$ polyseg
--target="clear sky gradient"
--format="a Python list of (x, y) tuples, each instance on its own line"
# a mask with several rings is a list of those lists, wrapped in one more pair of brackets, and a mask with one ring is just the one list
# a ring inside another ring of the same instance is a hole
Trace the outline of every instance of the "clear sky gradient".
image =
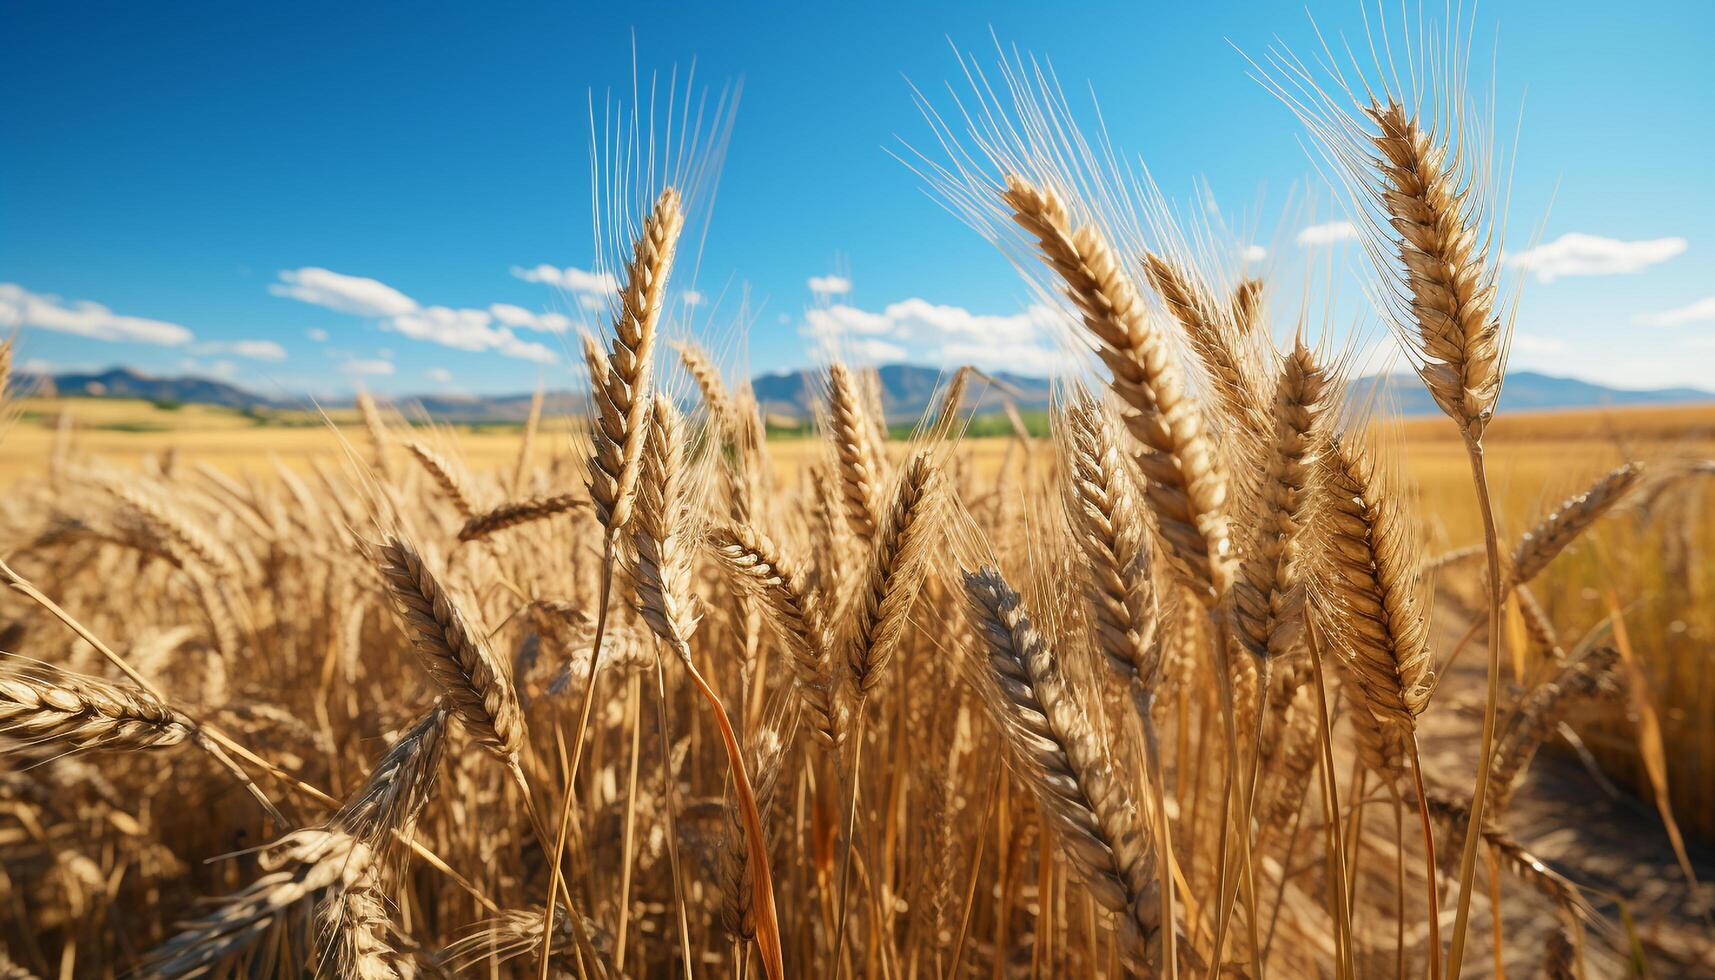
[[(1115, 144), (1145, 161), (1167, 194), (1188, 202), (1205, 179), (1227, 215), (1285, 276), (1328, 247), (1300, 244), (1303, 226), (1340, 217), (1301, 144), (1301, 127), (1248, 73), (1238, 48), (1259, 54), (1276, 36), (1302, 52), (1315, 40), (1304, 10), (1286, 3), (745, 4), (741, 3), (98, 4), (23, 0), (0, 7), (0, 326), (22, 325), (21, 359), (41, 369), (133, 365), (152, 372), (216, 374), (273, 395), (352, 390), (510, 392), (578, 383), (573, 335), (555, 332), (577, 316), (582, 279), (560, 271), (568, 291), (514, 270), (592, 268), (587, 99), (631, 88), (633, 32), (641, 71), (689, 66), (713, 86), (743, 78), (743, 94), (695, 289), (706, 298), (692, 313), (732, 352), (739, 293), (749, 290), (748, 370), (776, 370), (811, 363), (811, 312), (832, 303), (882, 326), (874, 356), (931, 363), (965, 359), (973, 331), (1017, 335), (1030, 294), (1001, 256), (943, 210), (886, 148), (930, 138), (905, 79), (931, 91), (960, 76), (948, 40), (993, 62), (991, 35), (1051, 60), (1076, 102), (1092, 86)], [(1497, 45), (1506, 144), (1522, 104), (1509, 226), (1516, 255), (1535, 234), (1546, 249), (1512, 270), (1525, 280), (1513, 364), (1628, 387), (1715, 382), (1715, 4), (1487, 3), (1477, 10), (1479, 54)], [(1358, 2), (1313, 3), (1323, 31), (1362, 34)], [(1017, 343), (978, 358), (1025, 373), (1046, 368)], [(809, 280), (830, 275), (850, 283), (817, 299)]]

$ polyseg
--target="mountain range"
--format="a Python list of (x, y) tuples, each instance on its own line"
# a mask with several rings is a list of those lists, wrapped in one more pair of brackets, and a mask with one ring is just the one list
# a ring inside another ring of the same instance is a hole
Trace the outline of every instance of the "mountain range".
[[(210, 404), (245, 410), (310, 407), (309, 398), (271, 399), (227, 382), (195, 376), (157, 377), (130, 368), (116, 367), (103, 371), (17, 376), (20, 389), (69, 397), (131, 398), (174, 404)], [(1653, 405), (1715, 401), (1715, 392), (1692, 388), (1618, 389), (1575, 379), (1517, 370), (1508, 373), (1501, 401), (1504, 411), (1534, 411), (1612, 406)], [(527, 415), (532, 394), (464, 395), (442, 393), (394, 397), (394, 403), (424, 412), (436, 420), (462, 423), (522, 421)], [(921, 416), (951, 372), (917, 365), (893, 364), (878, 368), (883, 406), (891, 422), (908, 421)], [(817, 370), (804, 370), (759, 375), (751, 381), (757, 399), (769, 419), (801, 421), (811, 418), (822, 393)], [(999, 410), (1002, 396), (1010, 398), (1023, 410), (1047, 408), (1054, 388), (1049, 378), (998, 371), (970, 384), (966, 403)], [(1365, 396), (1378, 384), (1381, 401), (1407, 416), (1433, 414), (1438, 410), (1419, 381), (1409, 374), (1357, 378), (1351, 389)], [(545, 410), (551, 414), (581, 413), (586, 399), (581, 391), (560, 389), (545, 393)], [(347, 402), (322, 402), (322, 407), (340, 407)]]

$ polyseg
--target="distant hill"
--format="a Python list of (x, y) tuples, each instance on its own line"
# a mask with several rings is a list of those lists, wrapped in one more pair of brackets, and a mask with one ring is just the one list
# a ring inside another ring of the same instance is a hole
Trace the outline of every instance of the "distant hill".
[[(1715, 400), (1715, 393), (1693, 388), (1672, 388), (1641, 390), (1616, 389), (1580, 380), (1515, 370), (1506, 375), (1500, 400), (1501, 412), (1521, 412), (1614, 406), (1657, 405), (1692, 403)], [(1440, 411), (1419, 379), (1412, 374), (1395, 374), (1384, 377), (1370, 376), (1360, 379), (1350, 388), (1355, 397), (1366, 397), (1379, 380), (1382, 404), (1390, 406), (1404, 416), (1433, 415)]]
[(19, 390), (30, 391), (43, 396), (121, 398), (185, 404), (210, 404), (240, 409), (270, 405), (268, 400), (239, 387), (216, 380), (197, 377), (154, 377), (126, 367), (114, 367), (99, 373), (72, 372), (48, 376), (20, 373), (17, 379)]
[[(919, 417), (928, 409), (936, 391), (951, 378), (952, 371), (915, 365), (895, 364), (877, 368), (882, 385), (883, 408), (890, 422), (908, 421)], [(752, 380), (753, 391), (765, 414), (803, 419), (812, 418), (815, 404), (826, 396), (819, 382), (819, 372), (810, 368), (790, 372), (760, 375)], [(1052, 383), (1046, 378), (1018, 375), (1007, 372), (991, 372), (989, 376), (1023, 409), (1048, 407)], [(968, 388), (967, 403), (991, 384), (974, 379)], [(986, 403), (998, 407), (998, 400)]]
[[(38, 393), (72, 397), (113, 397), (186, 404), (210, 404), (240, 409), (302, 407), (308, 399), (270, 399), (226, 382), (198, 377), (154, 377), (129, 368), (117, 367), (98, 373), (66, 373), (47, 376), (19, 375), (20, 386), (35, 385)], [(1627, 390), (1527, 371), (1509, 372), (1501, 401), (1503, 411), (1535, 411), (1609, 406), (1654, 405), (1715, 401), (1715, 392), (1689, 388)], [(411, 413), (419, 409), (439, 421), (466, 423), (522, 421), (529, 414), (530, 393), (504, 395), (421, 394), (394, 398), (393, 402)], [(907, 421), (920, 417), (952, 372), (918, 365), (895, 364), (879, 367), (884, 409), (891, 422)], [(759, 375), (751, 381), (759, 403), (770, 418), (810, 419), (821, 396), (817, 371), (805, 370)], [(1351, 390), (1360, 399), (1378, 384), (1382, 401), (1406, 416), (1435, 414), (1437, 409), (1419, 381), (1408, 373), (1357, 379)], [(998, 406), (996, 394), (1005, 393), (1022, 409), (1042, 409), (1049, 405), (1053, 386), (1047, 378), (995, 371), (993, 384), (973, 379), (969, 397), (988, 391), (984, 404)], [(581, 413), (585, 403), (583, 392), (559, 389), (545, 393), (545, 411), (557, 415)]]

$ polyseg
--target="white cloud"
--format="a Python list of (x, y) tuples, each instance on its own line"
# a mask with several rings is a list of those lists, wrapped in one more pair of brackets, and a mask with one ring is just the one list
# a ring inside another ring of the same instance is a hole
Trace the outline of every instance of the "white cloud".
[(492, 348), (497, 338), (497, 332), (491, 325), (491, 316), (486, 310), (458, 309), (435, 305), (391, 318), (385, 325), (413, 339), (424, 340), (461, 350), (480, 351)]
[(1565, 351), (1566, 345), (1561, 339), (1525, 333), (1515, 332), (1511, 339), (1511, 346), (1513, 351), (1525, 354), (1539, 354), (1560, 353)]
[(1040, 370), (1067, 364), (1067, 354), (1053, 342), (1062, 321), (1058, 311), (1040, 304), (1011, 315), (977, 314), (960, 307), (935, 304), (917, 297), (888, 305), (877, 313), (842, 304), (808, 310), (800, 330), (819, 352), (873, 360), (899, 360), (911, 355), (942, 363), (974, 363), (980, 366), (1027, 365)]
[(167, 346), (177, 346), (193, 341), (194, 335), (188, 328), (169, 322), (116, 314), (103, 305), (88, 301), (67, 302), (56, 296), (33, 293), (14, 283), (0, 283), (0, 329), (28, 327), (72, 334), (98, 340), (128, 342)]
[(354, 359), (345, 362), (340, 366), (341, 370), (348, 374), (364, 376), (381, 376), (392, 375), (395, 371), (394, 365), (389, 361), (378, 359)]
[(439, 384), (449, 384), (453, 380), (453, 376), (451, 372), (444, 368), (432, 368), (425, 371), (425, 376), (431, 380)]
[(267, 340), (239, 340), (200, 343), (191, 349), (197, 354), (227, 354), (259, 360), (276, 361), (284, 361), (287, 357), (287, 353), (283, 346), (276, 342)]
[(1598, 276), (1634, 273), (1683, 253), (1688, 245), (1684, 238), (1674, 237), (1647, 240), (1627, 241), (1574, 232), (1564, 234), (1550, 242), (1504, 258), (1508, 264), (1534, 273), (1540, 282), (1549, 282), (1563, 276)]
[(500, 353), (507, 356), (528, 360), (541, 364), (551, 364), (557, 362), (558, 358), (554, 351), (543, 344), (523, 341), (509, 334), (494, 348)]
[(604, 313), (608, 310), (608, 301), (604, 296), (593, 294), (580, 294), (578, 298), (579, 305), (584, 309), (591, 312)]
[(422, 305), (378, 280), (349, 276), (317, 268), (281, 271), (282, 282), (269, 287), (274, 293), (339, 311), (378, 319), (382, 327), (415, 339), (467, 351), (490, 351), (539, 363), (554, 363), (558, 358), (552, 350), (541, 344), (520, 340), (511, 329), (513, 325), (560, 333), (570, 327), (570, 320), (559, 314), (534, 314), (524, 308), (500, 303), (486, 310)]
[(512, 266), (510, 274), (525, 281), (557, 286), (573, 293), (588, 294), (601, 294), (617, 292), (618, 284), (613, 276), (604, 272), (591, 272), (571, 267), (558, 267), (546, 264), (542, 264), (532, 267)]
[(807, 285), (811, 292), (819, 297), (829, 297), (847, 294), (852, 290), (852, 283), (849, 277), (833, 274), (821, 276), (812, 276), (807, 281)]
[(395, 289), (375, 279), (347, 275), (316, 267), (308, 267), (295, 270), (284, 270), (279, 273), (280, 282), (270, 285), (269, 291), (275, 295), (290, 298), (345, 313), (372, 318), (382, 318), (402, 315), (418, 309), (417, 302)]
[(1253, 263), (1265, 260), (1268, 254), (1268, 250), (1260, 245), (1253, 243), (1244, 246), (1240, 251), (1240, 257), (1243, 261)]
[(309, 339), (315, 342), (325, 342), (329, 340), (329, 333), (325, 329), (319, 328), (310, 328), (306, 333)]
[(897, 362), (907, 357), (907, 350), (903, 347), (880, 339), (864, 337), (846, 340), (839, 345), (837, 352), (842, 356), (861, 362)]
[(1348, 221), (1338, 221), (1314, 225), (1303, 228), (1298, 234), (1296, 240), (1298, 244), (1309, 247), (1329, 245), (1357, 238), (1359, 233), (1355, 225)]
[(513, 304), (492, 304), (488, 310), (495, 319), (503, 325), (559, 334), (568, 331), (572, 325), (571, 319), (563, 314), (551, 312), (539, 314)]
[(553, 363), (558, 359), (553, 351), (542, 344), (522, 341), (507, 326), (494, 326), (491, 312), (474, 309), (459, 309), (438, 306), (429, 307), (384, 321), (384, 326), (414, 339), (424, 340), (456, 349), (470, 351), (494, 351), (504, 355), (544, 363)]
[(694, 290), (686, 290), (682, 296), (682, 300), (687, 307), (696, 307), (701, 305), (705, 302), (706, 298), (700, 291)]
[(1715, 296), (1710, 296), (1680, 307), (1657, 313), (1640, 315), (1634, 318), (1637, 323), (1650, 326), (1678, 326), (1695, 323), (1715, 322)]

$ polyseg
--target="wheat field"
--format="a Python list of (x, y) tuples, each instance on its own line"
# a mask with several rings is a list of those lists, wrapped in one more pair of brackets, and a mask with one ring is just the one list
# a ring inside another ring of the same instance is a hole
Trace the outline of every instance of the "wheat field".
[[(1488, 191), (1445, 126), (1449, 86), (1300, 93), (1299, 110), (1366, 208), (1379, 307), (1443, 414), (1400, 423), (1367, 403), (1337, 342), (1271, 323), (1267, 284), (1210, 264), (1155, 209), (1134, 209), (1063, 133), (1054, 94), (1022, 78), (992, 97), (1018, 126), (943, 136), (970, 152), (919, 169), (933, 192), (1007, 255), (1092, 354), (1086, 369), (1061, 380), (1046, 437), (962, 439), (985, 383), (975, 371), (953, 370), (908, 438), (890, 437), (875, 373), (834, 357), (823, 367), (814, 439), (771, 439), (749, 387), (662, 313), (693, 192), (671, 179), (627, 193), (619, 292), (602, 335), (583, 337), (588, 420), (538, 417), (509, 430), (434, 426), (366, 396), (350, 412), (264, 422), (216, 409), (31, 398), (5, 388), (0, 557), (0, 976), (1181, 977), (1708, 976), (1715, 968), (1705, 891), (1715, 753), (1713, 428), (1709, 407), (1509, 417), (1503, 384), (1510, 317), (1489, 235)], [(1573, 757), (1618, 783), (1614, 800), (1565, 801)], [(1610, 810), (1623, 834), (1602, 849), (1566, 845)]]

